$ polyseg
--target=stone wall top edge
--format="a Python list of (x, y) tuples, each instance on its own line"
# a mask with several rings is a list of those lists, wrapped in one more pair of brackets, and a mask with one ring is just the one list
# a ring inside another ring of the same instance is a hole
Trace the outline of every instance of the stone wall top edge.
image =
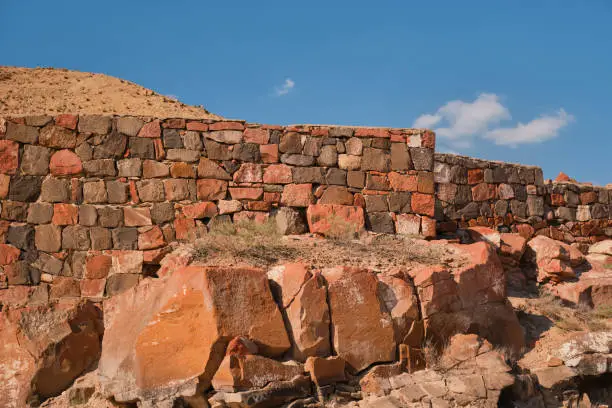
[(517, 163), (483, 159), (462, 155), (447, 153), (436, 152), (434, 158), (437, 161), (447, 162), (448, 161), (458, 160), (464, 162), (470, 162), (476, 164), (484, 165), (488, 167), (487, 165), (494, 166), (519, 167), (533, 169), (541, 169), (540, 166)]
[(547, 179), (545, 182), (546, 185), (557, 186), (564, 186), (562, 185), (570, 186), (574, 186), (582, 190), (601, 189), (608, 190), (612, 190), (612, 183), (605, 185), (596, 185), (592, 183), (584, 183), (576, 181), (559, 181)]
[(312, 129), (370, 129), (380, 131), (388, 130), (391, 131), (400, 131), (407, 134), (417, 135), (427, 133), (434, 135), (434, 132), (428, 129), (419, 128), (397, 127), (373, 126), (365, 126), (334, 124), (298, 124), (280, 125), (255, 122), (250, 122), (240, 119), (223, 118), (219, 119), (209, 118), (179, 117), (158, 117), (143, 115), (96, 114), (81, 114), (68, 112), (66, 113), (42, 114), (38, 115), (8, 115), (0, 116), (0, 120), (3, 119), (8, 121), (21, 120), (25, 120), (28, 118), (41, 118), (45, 117), (52, 118), (56, 118), (63, 115), (69, 115), (77, 117), (109, 117), (114, 119), (121, 118), (137, 118), (147, 122), (158, 120), (163, 123), (171, 121), (176, 121), (197, 122), (205, 124), (226, 123), (239, 123), (246, 127), (262, 127), (272, 129), (294, 130), (296, 131), (303, 130), (306, 132)]

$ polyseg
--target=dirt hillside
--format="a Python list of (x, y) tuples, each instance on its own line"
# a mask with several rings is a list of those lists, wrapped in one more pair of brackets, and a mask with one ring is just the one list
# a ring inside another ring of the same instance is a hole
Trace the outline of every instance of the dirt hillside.
[(190, 106), (125, 80), (102, 74), (51, 68), (24, 68), (0, 66), (0, 115), (30, 115), (68, 113), (89, 114), (114, 114), (148, 116), (164, 118), (179, 117), (205, 119), (217, 119), (222, 118), (200, 107)]

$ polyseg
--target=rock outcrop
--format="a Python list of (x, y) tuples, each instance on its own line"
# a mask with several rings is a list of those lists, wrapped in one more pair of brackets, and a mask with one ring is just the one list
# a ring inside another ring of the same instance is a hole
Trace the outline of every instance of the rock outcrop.
[(438, 361), (436, 370), (429, 369), (411, 374), (407, 373), (399, 373), (395, 370), (378, 370), (378, 374), (362, 378), (362, 391), (366, 396), (358, 405), (365, 408), (384, 407), (396, 408), (405, 407), (445, 406), (497, 407), (501, 390), (513, 384), (514, 380), (510, 368), (499, 353), (495, 351), (490, 343), (479, 338), (475, 335), (456, 335), (450, 339), (449, 345)]
[(454, 247), (458, 254), (464, 257), (466, 261), (462, 266), (455, 268), (448, 268), (441, 266), (425, 267), (410, 271), (419, 295), (422, 316), (425, 323), (426, 335), (441, 344), (455, 333), (477, 333), (495, 344), (507, 346), (518, 352), (524, 345), (524, 338), (520, 324), (506, 298), (506, 281), (504, 271), (493, 247), (483, 241), (469, 245), (458, 245)]
[[(98, 371), (104, 393), (118, 401), (133, 401), (139, 399), (143, 402), (161, 404), (181, 396), (193, 397), (198, 389), (206, 389), (222, 361), (228, 341), (237, 336), (246, 336), (257, 345), (262, 355), (273, 357), (279, 356), (289, 349), (290, 345), (281, 314), (272, 297), (265, 271), (251, 268), (210, 268), (191, 266), (175, 271), (166, 281), (150, 281), (105, 302), (105, 324), (107, 329)], [(173, 364), (164, 364), (168, 355), (173, 355)]]
[(23, 407), (27, 404), (35, 404), (44, 399), (58, 395), (64, 390), (79, 376), (94, 366), (100, 357), (102, 335), (104, 331), (100, 309), (92, 303), (75, 300), (13, 308), (0, 311), (0, 407)]
[(527, 243), (528, 249), (527, 256), (534, 261), (537, 267), (537, 278), (538, 282), (545, 282), (550, 281), (555, 283), (575, 278), (576, 274), (575, 268), (584, 262), (584, 257), (580, 251), (576, 248), (559, 241), (540, 235), (532, 239)]

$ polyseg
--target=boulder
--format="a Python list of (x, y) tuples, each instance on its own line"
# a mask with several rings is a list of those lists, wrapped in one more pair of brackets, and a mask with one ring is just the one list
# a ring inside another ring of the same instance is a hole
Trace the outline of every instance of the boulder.
[(573, 304), (596, 308), (612, 306), (612, 270), (608, 268), (604, 268), (599, 264), (591, 262), (592, 268), (591, 270), (581, 273), (576, 280), (561, 282), (553, 285), (547, 284), (549, 290), (558, 297)]
[(90, 302), (62, 300), (58, 302), (34, 304), (0, 311), (0, 379), (0, 407), (23, 407), (27, 404), (36, 404), (47, 398), (56, 396), (69, 387), (74, 380), (97, 362), (100, 355), (102, 334), (104, 330), (101, 319), (101, 312), (97, 306)]
[(426, 335), (433, 340), (434, 344), (443, 345), (453, 334), (473, 332), (495, 344), (505, 346), (518, 353), (525, 344), (522, 329), (514, 312), (506, 297), (506, 283), (504, 271), (494, 248), (483, 241), (469, 245), (452, 245), (451, 249), (459, 256), (464, 260), (456, 267), (432, 266), (422, 266), (409, 271), (414, 280), (420, 300), (421, 314), (425, 324)]
[(500, 259), (502, 263), (516, 266), (520, 261), (526, 248), (527, 240), (519, 234), (515, 233), (502, 233), (500, 237), (501, 239), (501, 243), (499, 251)]
[(468, 228), (467, 231), (473, 241), (478, 242), (486, 242), (492, 245), (496, 248), (500, 248), (501, 244), (501, 235), (499, 232), (487, 227), (481, 227), (477, 226)]
[(379, 283), (378, 290), (381, 299), (386, 309), (390, 314), (393, 321), (393, 325), (396, 343), (403, 343), (410, 344), (417, 347), (421, 345), (421, 340), (420, 336), (414, 336), (416, 327), (421, 323), (419, 320), (419, 304), (416, 295), (416, 290), (411, 282), (405, 280), (398, 276), (386, 275), (378, 275)]
[(330, 311), (332, 318), (331, 326), (333, 343), (335, 354), (345, 360), (350, 369), (356, 372), (361, 371), (375, 363), (395, 361), (396, 350), (395, 335), (393, 327), (393, 320), (379, 296), (378, 281), (375, 274), (371, 271), (363, 269), (346, 267), (324, 269), (323, 273), (328, 285), (328, 296)]
[(527, 243), (528, 249), (526, 252), (527, 259), (535, 263), (537, 270), (537, 278), (538, 282), (542, 282), (551, 281), (555, 283), (577, 277), (575, 268), (584, 262), (584, 257), (580, 251), (576, 248), (559, 241), (554, 240), (539, 234)]
[(313, 382), (318, 386), (324, 386), (338, 382), (342, 382), (346, 380), (345, 367), (345, 361), (339, 357), (336, 356), (325, 358), (317, 357), (309, 357), (306, 362), (305, 369), (309, 374)]
[(588, 253), (588, 259), (591, 263), (594, 261), (602, 264), (608, 268), (612, 268), (612, 239), (604, 240), (590, 246)]
[[(197, 390), (207, 388), (224, 357), (226, 346), (233, 337), (246, 336), (255, 343), (263, 356), (276, 357), (288, 350), (290, 345), (281, 314), (272, 296), (265, 272), (259, 269), (188, 266), (175, 271), (164, 280), (144, 280), (139, 285), (104, 302), (106, 334), (104, 338), (99, 370), (102, 389), (105, 395), (121, 402), (136, 401), (153, 405), (171, 401), (180, 396), (194, 396)], [(172, 355), (172, 364), (167, 364), (168, 355)]]
[(280, 298), (278, 303), (282, 306), (286, 322), (292, 342), (292, 359), (303, 362), (309, 357), (314, 356), (325, 357), (331, 355), (330, 344), (330, 334), (329, 330), (330, 316), (327, 301), (327, 291), (323, 279), (319, 273), (312, 274), (304, 264), (297, 263), (282, 265), (272, 269), (268, 272), (268, 276), (278, 287), (281, 293), (276, 297)]
[(612, 332), (608, 331), (601, 331), (599, 332), (587, 332), (577, 333), (572, 336), (569, 341), (562, 344), (559, 349), (555, 351), (558, 357), (564, 361), (564, 365), (574, 370), (577, 375), (588, 376), (592, 376), (601, 375), (612, 371)]
[(225, 357), (212, 380), (212, 384), (215, 390), (229, 392), (243, 391), (265, 387), (268, 383), (283, 381), (289, 381), (295, 377), (304, 374), (304, 368), (302, 364), (291, 362), (283, 363), (272, 359), (257, 355), (248, 355), (230, 354)]

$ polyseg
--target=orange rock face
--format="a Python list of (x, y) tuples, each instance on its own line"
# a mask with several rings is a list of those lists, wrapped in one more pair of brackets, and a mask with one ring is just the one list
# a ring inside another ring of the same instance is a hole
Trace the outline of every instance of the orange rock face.
[[(164, 281), (145, 281), (135, 288), (105, 302), (105, 320), (107, 329), (99, 369), (102, 387), (106, 395), (113, 395), (118, 402), (143, 399), (163, 401), (176, 395), (194, 395), (197, 385), (207, 387), (223, 359), (228, 342), (234, 337), (245, 336), (257, 344), (260, 354), (272, 357), (278, 356), (288, 350), (290, 345), (281, 314), (272, 297), (265, 272), (258, 269), (248, 268), (215, 268), (191, 266), (177, 270)], [(170, 354), (176, 363), (165, 364)]]
[(456, 268), (448, 268), (441, 266), (422, 267), (411, 271), (421, 304), (421, 313), (425, 323), (426, 334), (436, 341), (443, 342), (454, 334), (476, 330), (478, 334), (495, 344), (505, 345), (517, 351), (524, 345), (523, 333), (519, 322), (506, 298), (506, 288), (505, 275), (500, 261), (493, 247), (485, 242), (479, 242), (474, 244), (453, 246), (457, 252), (465, 257), (465, 264)]
[(373, 272), (361, 269), (345, 267), (324, 269), (323, 274), (328, 283), (328, 294), (331, 316), (332, 316), (333, 346), (337, 355), (347, 362), (351, 369), (358, 372), (374, 363), (383, 362), (390, 362), (395, 359), (396, 345), (394, 338), (393, 320), (378, 296), (378, 280)]
[(307, 357), (315, 356), (324, 357), (331, 355), (329, 326), (330, 322), (329, 308), (327, 302), (327, 291), (323, 279), (319, 273), (311, 274), (305, 264), (289, 264), (274, 268), (268, 273), (268, 277), (277, 283), (281, 291), (281, 301), (292, 340), (292, 358), (303, 363)]
[(536, 264), (538, 273), (537, 280), (541, 282), (551, 281), (558, 282), (576, 277), (576, 272), (574, 268), (584, 262), (584, 257), (577, 248), (541, 235), (539, 235), (527, 242), (528, 250), (527, 256)]
[(0, 370), (2, 381), (0, 381), (0, 407), (25, 407), (27, 401), (41, 400), (58, 394), (70, 385), (72, 381), (93, 365), (100, 355), (101, 338), (103, 330), (100, 310), (90, 302), (64, 301), (16, 308), (0, 313)]

